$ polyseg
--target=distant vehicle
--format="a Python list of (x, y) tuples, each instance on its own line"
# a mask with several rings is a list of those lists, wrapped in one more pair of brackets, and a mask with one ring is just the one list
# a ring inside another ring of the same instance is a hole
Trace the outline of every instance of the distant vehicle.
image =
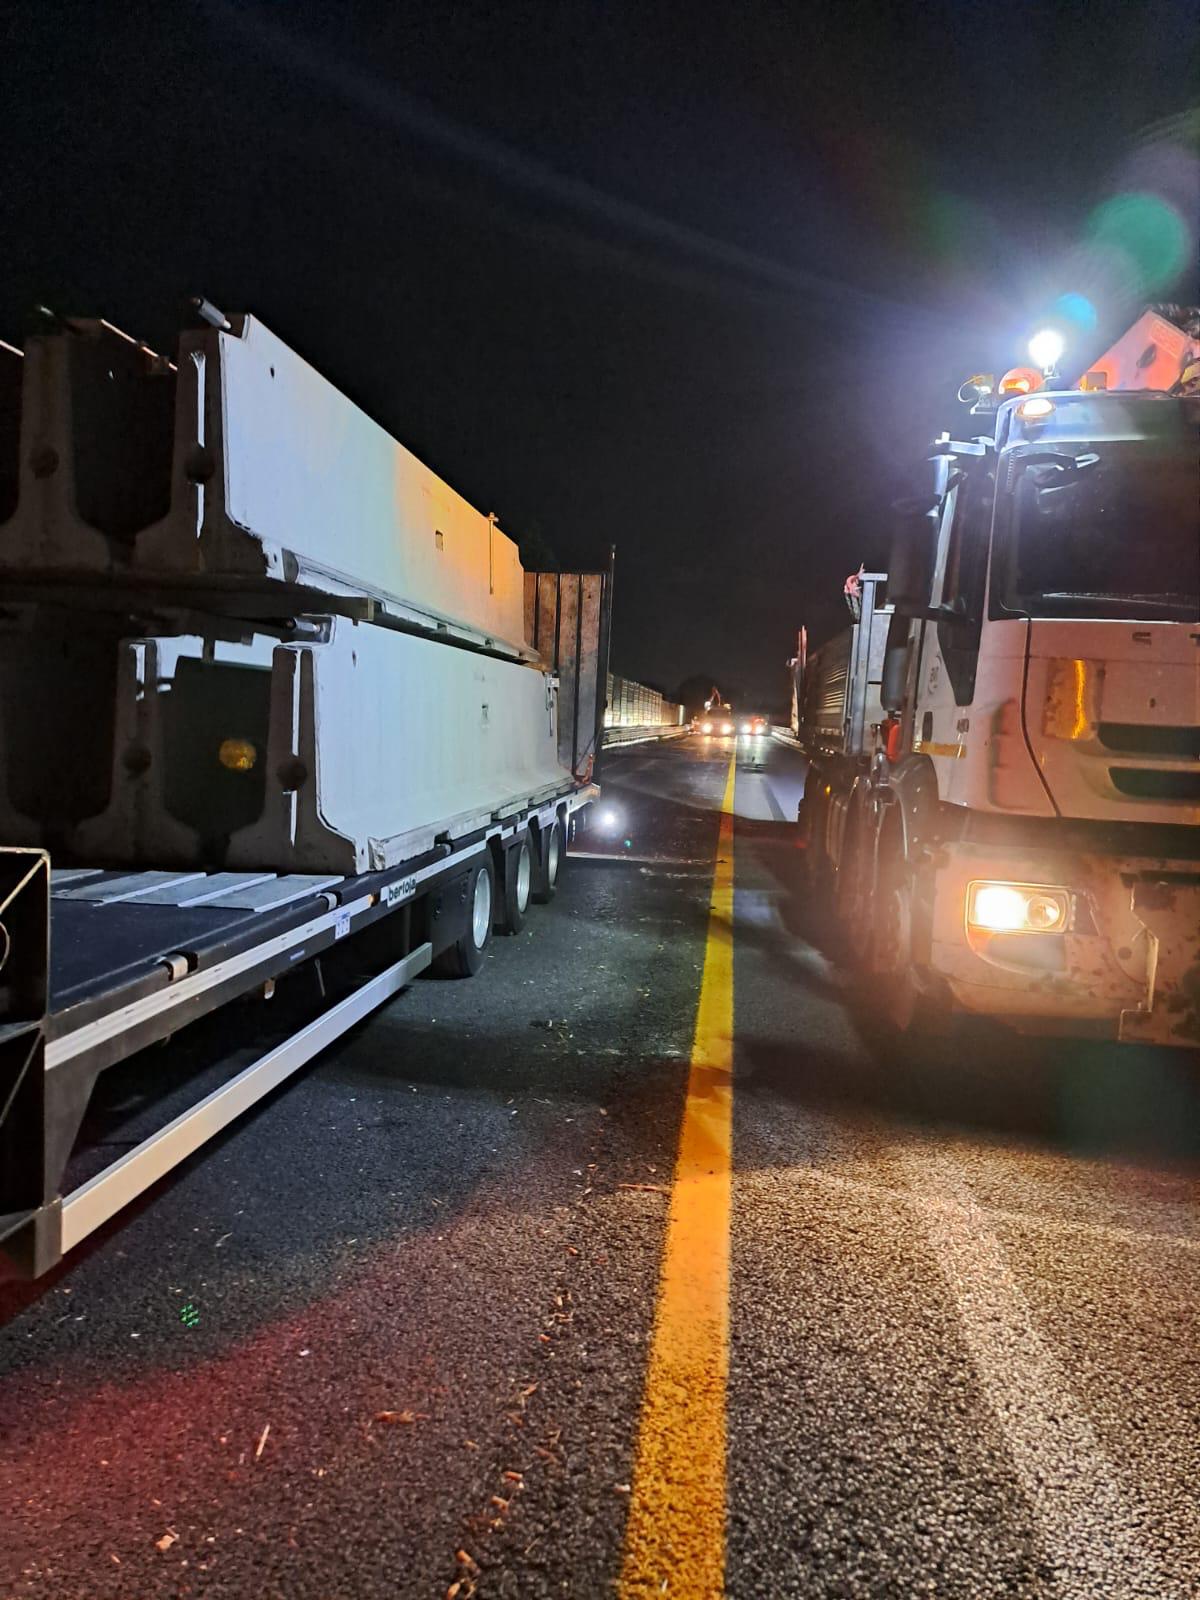
[(740, 715), (737, 719), (737, 731), (744, 736), (762, 737), (769, 732), (769, 719), (763, 714), (754, 713)]
[(704, 712), (693, 721), (693, 729), (707, 735), (732, 735), (736, 726), (732, 708), (729, 703), (724, 701), (719, 690), (714, 686), (712, 693), (706, 702)]

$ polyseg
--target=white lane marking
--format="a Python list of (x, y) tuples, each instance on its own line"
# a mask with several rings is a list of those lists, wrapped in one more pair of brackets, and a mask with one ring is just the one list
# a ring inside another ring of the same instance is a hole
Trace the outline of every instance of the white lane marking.
[(1003, 1431), (1021, 1485), (1035, 1517), (1042, 1546), (1053, 1566), (1058, 1597), (1067, 1600), (1185, 1600), (1185, 1592), (1169, 1578), (1138, 1536), (1148, 1517), (1127, 1499), (1087, 1416), (1072, 1395), (1069, 1381), (1041, 1334), (1000, 1243), (987, 1226), (957, 1163), (936, 1148), (915, 1143), (890, 1147), (888, 1153), (922, 1203), (918, 1208), (928, 1237), (955, 1298), (965, 1336), (982, 1388)]
[(891, 1201), (922, 1212), (956, 1210), (1010, 1224), (1032, 1232), (1063, 1234), (1136, 1248), (1167, 1248), (1200, 1253), (1200, 1237), (1170, 1232), (1129, 1228), (1109, 1224), (1089, 1223), (982, 1204), (972, 1198), (966, 1203), (946, 1195), (917, 1195), (910, 1189), (900, 1189), (862, 1179), (845, 1177), (815, 1168), (797, 1170), (795, 1174), (801, 1180), (822, 1186)]

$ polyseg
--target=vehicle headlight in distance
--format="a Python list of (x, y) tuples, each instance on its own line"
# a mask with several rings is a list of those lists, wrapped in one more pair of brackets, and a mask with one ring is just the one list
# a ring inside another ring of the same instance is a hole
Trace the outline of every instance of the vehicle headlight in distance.
[(713, 725), (710, 721), (703, 724), (703, 732), (707, 734), (711, 734), (713, 730)]
[(722, 723), (722, 732), (725, 734), (729, 734), (733, 732), (733, 724), (729, 722)]
[(1069, 918), (1070, 893), (1066, 888), (998, 882), (975, 881), (969, 884), (967, 892), (967, 922), (969, 927), (992, 932), (1064, 932)]
[(747, 735), (753, 732), (753, 725), (748, 722), (743, 724), (741, 730), (742, 734)]

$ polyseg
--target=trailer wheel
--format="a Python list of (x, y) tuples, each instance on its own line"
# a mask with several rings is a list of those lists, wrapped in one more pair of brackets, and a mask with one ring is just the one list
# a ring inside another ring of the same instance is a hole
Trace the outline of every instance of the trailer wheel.
[(494, 870), (490, 854), (483, 854), (469, 875), (465, 899), (466, 912), (463, 930), (456, 942), (440, 954), (433, 963), (433, 970), (440, 975), (457, 978), (474, 976), (481, 968), (492, 933), (495, 886)]
[(562, 820), (557, 817), (550, 827), (542, 831), (539, 850), (536, 858), (532, 892), (532, 898), (535, 903), (544, 904), (553, 899), (561, 872), (565, 855), (565, 835)]
[(507, 934), (518, 934), (524, 926), (532, 893), (534, 865), (531, 839), (527, 830), (504, 853), (504, 881), (502, 901), (498, 923), (500, 931)]

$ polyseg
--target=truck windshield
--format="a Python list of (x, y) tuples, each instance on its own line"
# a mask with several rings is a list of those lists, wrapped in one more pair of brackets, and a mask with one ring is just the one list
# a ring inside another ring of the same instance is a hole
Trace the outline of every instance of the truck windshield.
[(1047, 450), (1014, 453), (1007, 476), (1008, 507), (999, 507), (994, 593), (1000, 613), (1040, 616), (1195, 620), (1200, 617), (1200, 468), (1195, 437), (1185, 434), (1174, 439), (1058, 444)]

